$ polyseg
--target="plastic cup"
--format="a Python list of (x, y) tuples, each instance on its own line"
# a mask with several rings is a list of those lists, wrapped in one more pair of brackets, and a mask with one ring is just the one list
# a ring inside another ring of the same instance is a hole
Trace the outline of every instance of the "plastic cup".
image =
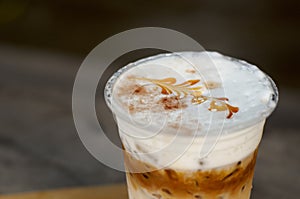
[[(113, 75), (107, 84), (105, 92), (106, 101), (113, 113), (118, 126), (120, 136), (123, 144), (129, 199), (196, 199), (250, 199), (256, 158), (266, 119), (274, 109), (278, 100), (278, 91), (273, 81), (256, 67), (243, 61), (227, 57), (211, 52), (184, 52), (186, 53), (163, 54), (140, 60), (124, 67)], [(197, 83), (190, 81), (194, 76), (204, 80), (201, 89), (186, 89), (197, 87)], [(199, 65), (204, 63), (212, 66), (198, 70)], [(230, 102), (237, 106), (240, 105), (238, 109), (229, 108), (234, 107)], [(181, 77), (181, 82), (171, 82), (175, 79), (178, 81)], [(171, 86), (164, 89), (164, 83)], [(177, 78), (166, 80), (170, 76)], [(221, 68), (223, 63), (227, 68)], [(175, 69), (174, 74), (169, 69)], [(227, 95), (211, 97), (220, 94)], [(174, 64), (174, 68), (167, 66)], [(215, 66), (214, 71), (209, 68)], [(202, 95), (205, 91), (209, 95)], [(218, 81), (209, 81), (214, 78)], [(233, 77), (227, 78), (226, 74)], [(179, 84), (184, 81), (189, 83)], [(180, 59), (174, 58), (179, 55)]]

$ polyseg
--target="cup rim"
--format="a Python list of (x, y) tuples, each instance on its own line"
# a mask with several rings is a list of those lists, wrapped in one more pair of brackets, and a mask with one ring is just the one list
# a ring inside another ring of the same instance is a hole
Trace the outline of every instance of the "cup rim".
[[(188, 52), (196, 52), (194, 51), (186, 51), (182, 52), (164, 53), (163, 53), (151, 56), (145, 58), (139, 59), (126, 65), (119, 69), (110, 77), (105, 86), (104, 93), (104, 97), (107, 105), (110, 109), (115, 117), (119, 118), (125, 121), (130, 122), (128, 115), (125, 111), (121, 111), (120, 112), (121, 108), (114, 108), (112, 105), (113, 95), (113, 91), (115, 84), (120, 76), (129, 70), (140, 64), (153, 60), (161, 58), (178, 54)], [(225, 128), (221, 130), (229, 130), (230, 132), (229, 134), (240, 131), (240, 130), (248, 128), (264, 121), (275, 109), (278, 104), (279, 97), (278, 90), (275, 83), (271, 78), (271, 77), (262, 71), (265, 76), (270, 84), (272, 89), (274, 92), (274, 98), (275, 106), (271, 108), (269, 108), (267, 112), (261, 117), (253, 117), (253, 118), (249, 120), (245, 120), (242, 125), (232, 126), (228, 129), (226, 129), (230, 127), (225, 127)], [(221, 55), (233, 61), (246, 63), (245, 62), (245, 61), (224, 55)], [(202, 51), (198, 53), (214, 53), (214, 51)], [(246, 62), (248, 64), (253, 66), (255, 65), (250, 64)]]

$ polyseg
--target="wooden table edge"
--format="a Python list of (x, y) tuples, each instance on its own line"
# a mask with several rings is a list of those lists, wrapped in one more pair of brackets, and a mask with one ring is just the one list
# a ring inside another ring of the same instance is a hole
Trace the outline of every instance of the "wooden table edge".
[(126, 185), (122, 184), (115, 184), (113, 185), (108, 185), (96, 186), (84, 187), (64, 188), (52, 190), (49, 190), (33, 192), (21, 193), (4, 195), (0, 195), (0, 199), (128, 199)]

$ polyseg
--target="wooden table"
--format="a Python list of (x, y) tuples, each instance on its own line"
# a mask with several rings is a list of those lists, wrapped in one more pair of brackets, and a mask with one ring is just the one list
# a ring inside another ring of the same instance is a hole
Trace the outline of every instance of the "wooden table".
[(127, 192), (126, 188), (127, 189), (125, 185), (121, 184), (122, 185), (98, 186), (81, 188), (72, 188), (55, 190), (26, 193), (15, 194), (9, 195), (4, 195), (0, 196), (0, 199), (128, 199)]
[[(70, 186), (86, 186), (90, 183), (108, 184), (118, 182), (124, 182), (125, 177), (123, 173), (102, 165), (89, 154), (80, 141), (75, 128), (71, 110), (72, 104), (72, 89), (77, 71), (83, 60), (79, 57), (66, 56), (19, 46), (0, 45), (0, 124), (1, 128), (0, 137), (0, 194), (21, 192), (27, 190), (40, 190), (46, 187), (52, 188)], [(260, 146), (254, 181), (254, 188), (252, 192), (252, 198), (259, 199), (295, 199), (300, 197), (300, 174), (299, 170), (300, 160), (299, 156), (300, 152), (300, 125), (299, 121), (300, 115), (300, 90), (290, 90), (280, 85), (280, 95), (279, 106), (268, 120), (262, 141)], [(100, 188), (89, 188), (82, 190), (65, 190), (50, 192), (31, 193), (26, 195), (5, 196), (0, 198), (67, 198), (95, 198), (110, 198), (103, 194), (108, 193)], [(103, 117), (98, 118), (109, 131), (109, 138), (114, 144), (119, 143), (118, 131), (110, 111), (105, 104), (104, 100), (100, 100), (100, 93), (97, 103)], [(117, 69), (129, 56), (112, 65), (107, 75)], [(117, 189), (111, 193), (111, 198), (118, 198), (122, 192)], [(101, 78), (99, 85), (103, 85), (107, 78)], [(269, 63), (275, 63), (272, 58)], [(294, 70), (292, 68), (282, 67), (286, 69)], [(86, 121), (88, 126), (90, 121)]]

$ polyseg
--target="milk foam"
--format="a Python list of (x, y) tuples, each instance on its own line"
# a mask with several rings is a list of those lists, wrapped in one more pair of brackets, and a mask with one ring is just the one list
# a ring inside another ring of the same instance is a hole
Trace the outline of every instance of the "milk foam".
[[(205, 169), (214, 168), (230, 164), (240, 160), (255, 150), (260, 141), (265, 119), (275, 108), (278, 98), (276, 87), (270, 78), (255, 66), (243, 61), (228, 57), (215, 52), (179, 52), (181, 53), (159, 55), (140, 60), (124, 67), (114, 75), (106, 86), (106, 99), (117, 120), (121, 137), (125, 147), (136, 158), (160, 167), (167, 166), (176, 169)], [(239, 107), (239, 112), (233, 115), (230, 119), (226, 119), (227, 111), (212, 112), (208, 110), (209, 102), (195, 105), (191, 103), (191, 96), (185, 97), (181, 96), (180, 103), (185, 105), (173, 110), (165, 110), (162, 104), (157, 104), (158, 101), (166, 96), (160, 93), (160, 88), (148, 82), (136, 80), (141, 77), (155, 79), (176, 78), (178, 84), (193, 79), (201, 80), (196, 86), (202, 86), (202, 93), (207, 96), (228, 98), (231, 105)], [(212, 142), (217, 143), (208, 154), (203, 157), (199, 155), (204, 142), (208, 142), (206, 136), (213, 137)], [(136, 95), (133, 89), (136, 83), (148, 91), (146, 95)], [(209, 89), (211, 83), (218, 86)], [(206, 163), (199, 165), (200, 159)], [(133, 107), (136, 112), (128, 111)]]

